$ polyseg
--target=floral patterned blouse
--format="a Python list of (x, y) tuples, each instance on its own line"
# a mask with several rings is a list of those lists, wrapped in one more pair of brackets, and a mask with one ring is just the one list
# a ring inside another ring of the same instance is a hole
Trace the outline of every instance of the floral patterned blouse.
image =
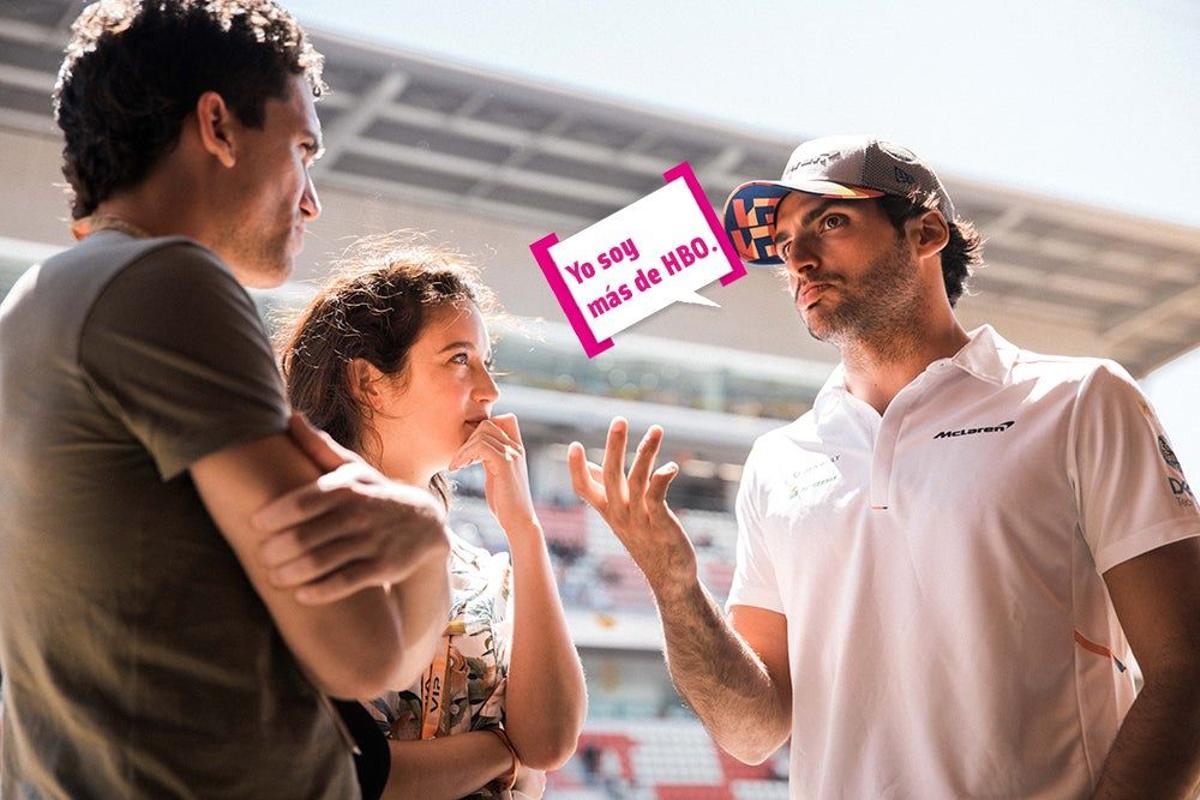
[[(427, 739), (503, 725), (504, 697), (509, 661), (512, 626), (512, 572), (508, 553), (493, 554), (452, 535), (450, 564), (451, 600), (449, 622), (433, 662), (417, 683), (402, 691), (388, 692), (366, 706), (388, 738), (399, 740)], [(509, 797), (509, 793), (488, 786), (468, 797), (475, 800)]]

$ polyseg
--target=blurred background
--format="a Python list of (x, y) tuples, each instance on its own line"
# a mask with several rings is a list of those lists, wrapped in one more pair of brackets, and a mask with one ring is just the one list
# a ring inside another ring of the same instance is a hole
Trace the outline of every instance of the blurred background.
[[(574, 800), (601, 798), (786, 798), (786, 752), (757, 767), (742, 766), (717, 750), (671, 686), (660, 652), (661, 634), (645, 583), (609, 530), (572, 495), (565, 464), (566, 443), (579, 439), (598, 455), (610, 417), (624, 414), (638, 436), (652, 422), (667, 429), (664, 457), (682, 465), (670, 497), (700, 553), (703, 581), (721, 601), (730, 586), (736, 528), (731, 508), (743, 462), (755, 437), (804, 413), (835, 363), (836, 352), (809, 338), (769, 269), (703, 292), (722, 308), (671, 307), (630, 330), (605, 355), (585, 358), (527, 247), (550, 231), (566, 237), (661, 186), (663, 170), (689, 160), (716, 208), (742, 179), (778, 177), (792, 147), (807, 138), (836, 133), (876, 133), (910, 146), (937, 168), (961, 212), (987, 235), (986, 261), (958, 309), (968, 329), (988, 321), (1018, 345), (1045, 352), (1115, 357), (1149, 392), (1190, 476), (1200, 467), (1200, 206), (1192, 196), (1199, 181), (1200, 5), (1182, 0), (981, 4), (956, 2), (703, 4), (676, 2), (437, 4), (374, 0), (289, 2), (327, 59), (326, 78), (334, 92), (319, 103), (327, 152), (314, 171), (325, 213), (311, 231), (292, 283), (255, 296), (265, 316), (303, 304), (337, 253), (359, 234), (417, 229), (474, 257), (507, 309), (526, 323), (498, 343), (502, 411), (517, 412), (528, 447), (531, 480), (590, 687), (590, 718), (576, 758), (551, 778), (547, 797)], [(79, 0), (0, 0), (0, 298), (26, 267), (71, 244), (49, 95)], [(467, 470), (459, 482), (455, 529), (492, 549), (507, 546), (481, 498), (481, 474)]]

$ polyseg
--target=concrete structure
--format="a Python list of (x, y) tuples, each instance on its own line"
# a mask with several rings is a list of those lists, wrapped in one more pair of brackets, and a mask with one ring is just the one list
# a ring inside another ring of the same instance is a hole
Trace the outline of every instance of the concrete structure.
[[(699, 547), (704, 580), (720, 595), (728, 588), (734, 526), (730, 508), (742, 462), (754, 437), (805, 410), (834, 363), (836, 352), (808, 337), (771, 271), (756, 270), (732, 285), (703, 291), (723, 308), (672, 307), (617, 337), (611, 352), (586, 360), (529, 252), (528, 245), (553, 230), (562, 239), (659, 187), (662, 172), (682, 160), (690, 161), (715, 206), (744, 178), (777, 176), (795, 143), (694, 119), (683, 119), (451, 65), (317, 32), (313, 39), (328, 58), (326, 78), (335, 91), (320, 103), (327, 152), (314, 171), (325, 212), (312, 229), (293, 284), (259, 298), (267, 306), (293, 306), (350, 238), (402, 228), (423, 231), (477, 259), (508, 310), (526, 320), (544, 319), (533, 337), (512, 334), (498, 348), (498, 366), (507, 371), (501, 408), (518, 411), (530, 450), (531, 480), (552, 542), (571, 621), (592, 681), (593, 711), (602, 716), (672, 715), (680, 710), (655, 651), (660, 634), (635, 568), (596, 515), (575, 507), (565, 470), (565, 443), (577, 438), (597, 448), (613, 414), (626, 415), (636, 431), (655, 421), (668, 429), (666, 456), (682, 463), (671, 497)], [(944, 177), (961, 214), (973, 219), (988, 237), (987, 266), (974, 280), (974, 294), (960, 302), (960, 315), (969, 327), (990, 320), (1008, 339), (1035, 350), (1115, 357), (1138, 377), (1200, 343), (1200, 231)], [(79, 0), (4, 0), (0, 16), (0, 298), (24, 268), (71, 243), (60, 167), (60, 137), (51, 117), (49, 99), (70, 23), (84, 4)], [(703, 778), (664, 770), (671, 758), (637, 762), (675, 721), (662, 728), (589, 726), (588, 743), (621, 750), (624, 777), (721, 784), (740, 797), (783, 797), (776, 775), (738, 773), (730, 761), (703, 748), (683, 748), (707, 765)], [(504, 544), (478, 493), (482, 482), (466, 473), (456, 520), (492, 547)], [(604, 797), (576, 763), (554, 797)], [(704, 737), (698, 725), (685, 722), (684, 733)]]
[[(401, 228), (426, 230), (485, 261), (489, 279), (510, 309), (523, 316), (560, 320), (562, 315), (529, 256), (528, 244), (553, 229), (562, 238), (661, 186), (661, 172), (684, 158), (692, 164), (715, 205), (743, 178), (776, 175), (794, 144), (693, 120), (680, 119), (449, 65), (318, 32), (313, 37), (328, 59), (327, 78), (335, 92), (320, 104), (328, 151), (316, 170), (326, 214), (313, 231), (297, 278), (313, 277), (346, 237)], [(950, 174), (946, 181), (961, 213), (975, 220), (988, 236), (988, 266), (973, 283), (978, 295), (962, 301), (962, 315), (969, 324), (990, 319), (1008, 338), (1033, 349), (1112, 356), (1139, 376), (1200, 342), (1200, 231), (960, 181)], [(0, 237), (59, 246), (68, 243), (58, 172), (58, 137), (50, 117), (48, 99), (70, 23), (83, 3), (78, 0), (9, 0), (0, 10), (0, 193)], [(636, 333), (688, 345), (703, 344), (827, 365), (834, 352), (805, 336), (788, 304), (779, 302), (771, 274), (760, 271), (729, 287), (706, 290), (725, 309), (673, 308), (638, 326)]]

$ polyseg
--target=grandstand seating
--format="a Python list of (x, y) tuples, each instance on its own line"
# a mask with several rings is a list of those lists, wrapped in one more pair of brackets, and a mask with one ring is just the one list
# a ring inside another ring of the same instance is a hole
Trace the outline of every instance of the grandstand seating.
[[(663, 677), (669, 698), (647, 701), (644, 686), (635, 691), (629, 686), (616, 695), (595, 696), (591, 714), (574, 757), (562, 769), (548, 776), (547, 800), (786, 800), (786, 750), (761, 766), (746, 766), (718, 749), (700, 724), (671, 692)], [(536, 504), (547, 540), (564, 604), (618, 618), (653, 614), (654, 607), (648, 584), (620, 542), (595, 511), (582, 504)], [(736, 523), (733, 514), (689, 509), (675, 509), (696, 548), (701, 577), (718, 602), (724, 603), (732, 580), (736, 546)], [(507, 550), (507, 540), (482, 499), (463, 490), (451, 506), (450, 525), (462, 535), (492, 550)], [(658, 717), (663, 713), (687, 716)]]
[(763, 765), (751, 766), (742, 764), (718, 749), (698, 721), (684, 720), (591, 720), (581, 739), (577, 753), (563, 769), (548, 776), (547, 798), (551, 800), (594, 800), (616, 798), (659, 800), (785, 800), (787, 793), (785, 751)]
[[(604, 612), (651, 613), (654, 605), (647, 583), (621, 543), (595, 511), (581, 504), (572, 506), (537, 504), (537, 511), (544, 527), (565, 604)], [(725, 600), (732, 580), (736, 537), (736, 522), (731, 514), (681, 509), (677, 513), (696, 546), (702, 579), (719, 603)], [(455, 499), (451, 514), (451, 525), (461, 534), (465, 528), (478, 543), (495, 550), (507, 549), (506, 539), (481, 498), (460, 496)]]

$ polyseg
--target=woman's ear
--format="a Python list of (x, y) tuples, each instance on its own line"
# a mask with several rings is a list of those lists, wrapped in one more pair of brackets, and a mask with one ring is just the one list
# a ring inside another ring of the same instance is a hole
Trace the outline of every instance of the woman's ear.
[(379, 412), (380, 390), (380, 382), (384, 376), (382, 372), (363, 358), (352, 358), (347, 367), (347, 377), (350, 390), (357, 401), (372, 412)]

